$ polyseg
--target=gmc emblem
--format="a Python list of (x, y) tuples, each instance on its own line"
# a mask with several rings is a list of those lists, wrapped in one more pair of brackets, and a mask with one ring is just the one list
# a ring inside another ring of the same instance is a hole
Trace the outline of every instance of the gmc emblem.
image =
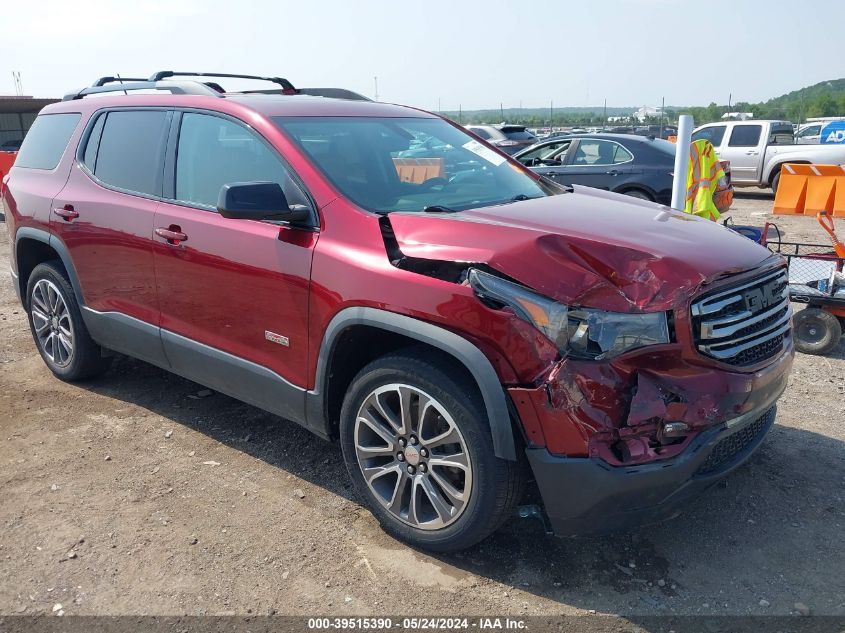
[(753, 288), (744, 292), (743, 296), (746, 309), (754, 313), (758, 312), (768, 307), (776, 304), (783, 299), (782, 292), (778, 292), (777, 288), (780, 284), (778, 279), (758, 288)]

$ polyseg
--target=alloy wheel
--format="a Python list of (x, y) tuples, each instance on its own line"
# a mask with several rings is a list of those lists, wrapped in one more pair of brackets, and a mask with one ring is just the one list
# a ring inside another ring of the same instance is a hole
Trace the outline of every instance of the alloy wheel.
[(472, 464), (465, 440), (453, 418), (441, 403), (418, 388), (403, 384), (392, 383), (375, 389), (364, 400), (356, 416), (354, 434), (356, 458), (368, 488), (387, 511), (402, 522), (417, 529), (434, 530), (448, 526), (459, 518), (467, 506), (472, 488)]
[(58, 367), (67, 367), (73, 359), (74, 343), (74, 330), (67, 304), (58, 287), (48, 279), (40, 279), (32, 290), (30, 311), (37, 340), (42, 350), (52, 364)]

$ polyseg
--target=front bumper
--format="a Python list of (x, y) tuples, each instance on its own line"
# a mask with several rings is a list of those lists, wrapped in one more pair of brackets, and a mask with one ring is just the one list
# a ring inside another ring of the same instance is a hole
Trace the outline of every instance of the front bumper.
[(556, 535), (565, 536), (607, 533), (666, 520), (678, 515), (685, 504), (745, 462), (758, 448), (776, 418), (776, 407), (773, 403), (767, 409), (750, 412), (699, 434), (683, 453), (674, 458), (636, 466), (614, 467), (599, 459), (552, 456), (545, 448), (527, 449), (526, 453), (541, 493), (547, 516)]

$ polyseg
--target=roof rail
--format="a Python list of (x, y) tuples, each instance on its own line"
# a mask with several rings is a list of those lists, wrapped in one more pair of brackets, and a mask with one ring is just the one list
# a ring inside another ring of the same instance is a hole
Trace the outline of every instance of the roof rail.
[[(372, 99), (353, 91), (341, 88), (297, 88), (296, 94), (315, 96), (319, 96), (328, 98), (367, 101), (372, 101)], [(230, 95), (235, 94), (241, 95), (264, 94), (270, 95), (279, 93), (279, 90), (273, 89), (268, 90), (252, 90), (235, 93), (229, 93)]]
[(81, 99), (88, 95), (115, 92), (124, 92), (142, 90), (160, 90), (183, 95), (197, 95), (221, 97), (220, 93), (202, 83), (193, 81), (150, 81), (146, 80), (107, 85), (95, 85), (100, 81), (107, 78), (102, 78), (92, 86), (79, 91), (66, 94), (61, 101), (67, 101)]
[(154, 82), (171, 77), (182, 76), (211, 77), (222, 78), (236, 78), (267, 81), (278, 84), (282, 89), (284, 93), (293, 94), (297, 92), (293, 84), (286, 79), (279, 77), (270, 77), (239, 74), (197, 72), (177, 71), (158, 71), (151, 76), (148, 80)]
[(119, 82), (117, 83), (136, 82), (143, 82), (147, 81), (147, 78), (134, 78), (124, 77), (122, 78), (118, 76), (113, 77), (109, 76), (105, 77), (102, 77), (96, 80), (92, 85), (92, 87), (99, 87), (104, 85), (108, 83), (112, 83)]

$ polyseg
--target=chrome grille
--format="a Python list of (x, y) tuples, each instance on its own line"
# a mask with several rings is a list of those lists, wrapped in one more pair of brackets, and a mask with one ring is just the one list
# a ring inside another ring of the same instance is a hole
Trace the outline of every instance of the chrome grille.
[(710, 292), (692, 304), (692, 320), (695, 343), (698, 350), (705, 355), (731, 365), (740, 366), (754, 365), (776, 356), (783, 350), (784, 340), (789, 334), (791, 326), (791, 308), (789, 304), (786, 269), (776, 269), (744, 283)]

